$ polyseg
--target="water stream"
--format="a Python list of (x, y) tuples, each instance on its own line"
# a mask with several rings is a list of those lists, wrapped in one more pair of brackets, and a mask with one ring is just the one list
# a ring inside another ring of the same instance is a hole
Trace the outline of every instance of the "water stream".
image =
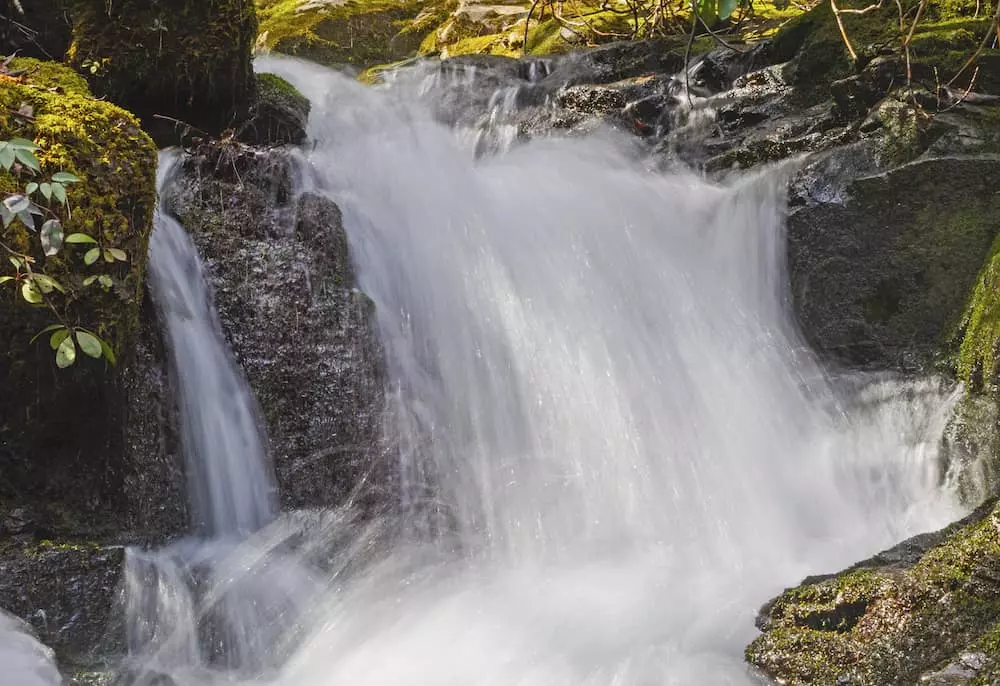
[(816, 362), (794, 325), (788, 302), (783, 245), (787, 170), (771, 170), (721, 186), (689, 173), (653, 172), (628, 144), (609, 133), (511, 146), (510, 135), (485, 155), (477, 137), (440, 121), (441, 103), (454, 94), (415, 71), (378, 90), (303, 62), (271, 59), (258, 66), (288, 78), (313, 101), (308, 188), (329, 194), (343, 209), (361, 288), (373, 298), (389, 365), (390, 431), (399, 438), (403, 522), (356, 522), (344, 511), (320, 520), (272, 519), (272, 482), (251, 411), (220, 370), (231, 369), (190, 242), (173, 220), (160, 217), (153, 245), (153, 276), (180, 382), (195, 505), (205, 535), (155, 553), (130, 555), (130, 622), (137, 684), (170, 674), (178, 684), (250, 683), (289, 686), (583, 686), (753, 683), (741, 657), (759, 604), (807, 574), (837, 569), (916, 533), (940, 527), (962, 513), (938, 459), (938, 443), (957, 394), (939, 381), (832, 375)]

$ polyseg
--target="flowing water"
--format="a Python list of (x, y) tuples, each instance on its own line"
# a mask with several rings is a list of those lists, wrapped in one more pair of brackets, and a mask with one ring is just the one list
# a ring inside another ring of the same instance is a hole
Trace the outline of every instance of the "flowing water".
[(756, 174), (722, 187), (686, 172), (654, 173), (625, 142), (608, 133), (513, 146), (509, 134), (484, 154), (479, 137), (439, 121), (452, 87), (411, 72), (382, 89), (369, 89), (335, 73), (292, 60), (267, 60), (258, 66), (287, 77), (313, 101), (307, 189), (328, 193), (343, 208), (361, 288), (374, 299), (389, 366), (389, 431), (400, 443), (402, 521), (357, 522), (346, 512), (269, 522), (272, 485), (248, 400), (239, 397), (231, 370), (190, 244), (177, 224), (161, 216), (153, 244), (153, 276), (180, 383), (195, 507), (207, 523), (206, 536), (157, 553), (129, 555), (129, 615), (138, 680), (167, 672), (180, 684), (243, 683), (301, 686), (558, 686), (752, 683), (741, 656), (759, 604), (809, 573), (834, 570), (916, 533), (942, 526), (962, 513), (939, 459), (938, 444), (957, 393), (932, 380), (906, 382), (880, 377), (832, 377), (811, 357), (790, 316), (784, 263), (785, 169)]

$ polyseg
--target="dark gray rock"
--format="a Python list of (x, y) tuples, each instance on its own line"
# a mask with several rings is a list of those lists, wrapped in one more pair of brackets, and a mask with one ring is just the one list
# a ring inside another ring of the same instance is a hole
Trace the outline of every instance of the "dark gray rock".
[[(1000, 197), (994, 192), (1000, 182), (1000, 161), (991, 157), (923, 159), (873, 176), (854, 176), (858, 170), (849, 161), (857, 154), (863, 163), (869, 160), (864, 148), (855, 148), (822, 161), (802, 206), (793, 209), (788, 221), (789, 271), (795, 308), (807, 336), (817, 349), (853, 366), (908, 367), (915, 360), (927, 362), (942, 348), (951, 327), (957, 325), (977, 274), (1000, 227)], [(844, 167), (839, 177), (835, 171), (838, 164)]]
[(120, 547), (104, 547), (93, 544), (43, 544), (5, 546), (0, 553), (0, 606), (29, 624), (42, 642), (55, 650), (59, 663), (65, 665), (99, 664), (109, 656), (122, 654), (124, 650), (124, 637), (121, 625), (114, 620), (115, 599), (125, 551)]
[(272, 74), (261, 74), (256, 76), (257, 92), (247, 121), (239, 127), (238, 137), (241, 141), (253, 145), (265, 145), (301, 144), (306, 139), (306, 127), (311, 105), (307, 99), (285, 80)]
[(296, 172), (292, 154), (278, 150), (265, 153), (236, 146), (205, 147), (185, 160), (180, 177), (166, 191), (165, 203), (192, 235), (203, 257), (223, 328), (259, 402), (269, 431), (270, 448), (284, 508), (338, 505), (360, 493), (364, 504), (378, 504), (381, 492), (391, 489), (391, 473), (379, 439), (383, 397), (383, 354), (372, 329), (372, 302), (354, 287), (347, 240), (338, 207), (328, 199), (313, 194), (292, 197), (292, 175)]

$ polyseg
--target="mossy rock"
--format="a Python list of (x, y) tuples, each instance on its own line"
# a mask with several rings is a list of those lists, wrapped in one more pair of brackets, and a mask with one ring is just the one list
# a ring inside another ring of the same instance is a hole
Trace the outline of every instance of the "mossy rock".
[[(919, 684), (923, 675), (989, 638), (1000, 616), (1000, 512), (992, 501), (965, 520), (936, 534), (920, 536), (836, 576), (809, 580), (789, 590), (763, 608), (757, 624), (763, 632), (746, 650), (747, 660), (770, 677), (790, 686), (833, 686), (847, 683), (856, 686)], [(996, 660), (999, 654), (994, 650), (989, 659)]]
[(309, 101), (293, 86), (285, 80), (273, 74), (261, 74), (257, 76), (256, 100), (251, 108), (249, 120), (239, 128), (239, 140), (254, 145), (263, 145), (300, 144), (306, 139), (306, 126), (311, 106)]
[(73, 66), (88, 74), (94, 92), (136, 113), (148, 124), (154, 114), (175, 118), (216, 134), (239, 120), (253, 99), (254, 80), (251, 59), (257, 32), (257, 20), (253, 0), (116, 0), (112, 3), (101, 0), (72, 0), (74, 21), (73, 42), (68, 53)]
[(421, 15), (430, 4), (422, 0), (355, 0), (320, 2), (301, 0), (261, 0), (259, 4), (260, 26), (259, 48), (299, 57), (327, 65), (349, 65), (364, 67), (395, 61), (415, 54), (425, 36), (424, 29), (429, 32), (440, 15)]
[[(61, 170), (73, 173), (83, 181), (67, 189), (72, 216), (64, 218), (66, 233), (87, 233), (104, 246), (124, 249), (130, 261), (84, 267), (80, 247), (67, 245), (57, 256), (47, 258), (38, 251), (38, 238), (17, 222), (4, 232), (5, 243), (18, 250), (31, 251), (44, 271), (70, 288), (70, 295), (59, 305), (69, 323), (94, 330), (112, 345), (121, 361), (126, 361), (137, 329), (155, 197), (156, 147), (133, 115), (112, 104), (91, 97), (82, 79), (68, 67), (19, 57), (10, 67), (27, 71), (20, 79), (0, 78), (0, 139), (19, 137), (33, 140), (40, 146), (37, 155), (45, 177)], [(57, 370), (46, 338), (30, 344), (33, 335), (55, 319), (51, 312), (28, 307), (10, 287), (5, 285), (0, 295), (1, 328), (0, 374), (9, 390), (0, 401), (0, 502), (12, 507), (23, 505), (36, 510), (39, 528), (57, 531), (99, 529), (89, 516), (105, 509), (116, 496), (114, 457), (121, 434), (116, 374), (103, 363), (81, 356), (70, 370)], [(0, 171), (0, 192), (16, 191), (28, 180)], [(83, 286), (85, 275), (105, 273), (111, 277), (113, 286), (106, 291), (97, 285)]]

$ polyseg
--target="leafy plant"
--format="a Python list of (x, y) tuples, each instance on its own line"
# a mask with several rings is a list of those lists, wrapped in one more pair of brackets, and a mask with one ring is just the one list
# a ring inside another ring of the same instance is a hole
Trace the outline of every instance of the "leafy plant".
[[(64, 284), (45, 271), (50, 259), (60, 255), (85, 272), (102, 260), (106, 267), (130, 261), (126, 252), (115, 246), (103, 244), (98, 238), (82, 232), (65, 232), (64, 221), (71, 226), (72, 216), (68, 188), (82, 181), (72, 173), (60, 171), (46, 177), (35, 154), (40, 149), (34, 142), (19, 137), (0, 142), (0, 168), (17, 180), (19, 191), (5, 194), (0, 201), (0, 219), (3, 229), (0, 245), (14, 271), (0, 275), (0, 287), (13, 287), (16, 298), (29, 307), (47, 309), (57, 320), (37, 333), (32, 342), (47, 335), (58, 368), (66, 368), (76, 363), (78, 350), (87, 356), (115, 364), (115, 354), (110, 345), (93, 330), (69, 319), (65, 314), (65, 304), (81, 295), (80, 290), (96, 285), (108, 291), (114, 284), (109, 273), (91, 273)], [(27, 230), (28, 240), (23, 239), (24, 230)], [(23, 238), (16, 241), (18, 231)], [(80, 248), (72, 251), (67, 245)]]

